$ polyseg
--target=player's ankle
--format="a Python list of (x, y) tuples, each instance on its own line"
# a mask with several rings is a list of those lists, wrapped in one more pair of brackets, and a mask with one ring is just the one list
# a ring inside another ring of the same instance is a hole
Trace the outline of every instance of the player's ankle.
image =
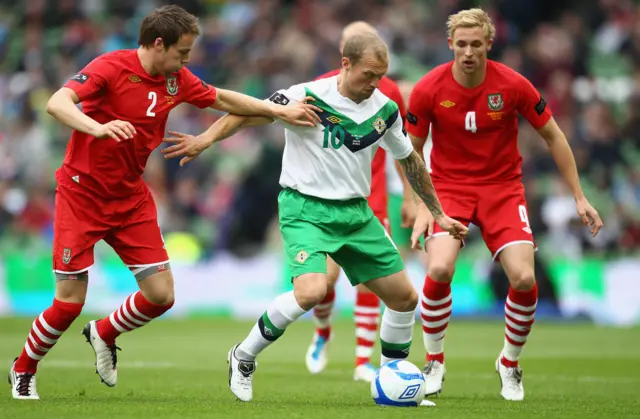
[(326, 340), (329, 340), (331, 336), (331, 327), (329, 326), (325, 328), (317, 328), (316, 331), (317, 335), (322, 338)]
[(356, 360), (356, 368), (362, 365), (365, 365), (370, 363), (370, 358), (361, 357), (357, 357)]
[(518, 360), (512, 361), (507, 359), (503, 356), (501, 356), (500, 361), (500, 363), (504, 366), (508, 368), (516, 368), (520, 365), (519, 364)]
[(440, 352), (442, 353), (434, 354), (427, 354), (427, 358), (426, 359), (427, 363), (431, 361), (436, 361), (442, 364), (444, 364), (444, 352)]
[(107, 317), (107, 319), (101, 319), (96, 322), (96, 331), (98, 335), (108, 346), (115, 345), (115, 340), (117, 336), (113, 336), (113, 335), (108, 333), (105, 329), (109, 329), (109, 325), (112, 328), (110, 324), (105, 326), (105, 322), (109, 321)]

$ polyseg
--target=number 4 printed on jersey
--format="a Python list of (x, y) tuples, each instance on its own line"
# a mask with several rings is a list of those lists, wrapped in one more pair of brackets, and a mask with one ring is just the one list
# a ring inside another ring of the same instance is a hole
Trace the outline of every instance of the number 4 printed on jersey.
[(476, 113), (473, 111), (469, 111), (471, 112), (467, 112), (465, 119), (465, 128), (467, 131), (471, 131), (472, 133), (476, 133), (477, 131), (476, 118)]

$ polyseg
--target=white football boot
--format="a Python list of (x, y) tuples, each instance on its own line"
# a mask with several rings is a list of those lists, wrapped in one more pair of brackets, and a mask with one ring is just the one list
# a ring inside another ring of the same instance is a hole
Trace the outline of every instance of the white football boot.
[(425, 397), (436, 395), (438, 395), (441, 393), (445, 376), (446, 370), (445, 365), (436, 360), (430, 360), (423, 368), (423, 373), (425, 380)]
[(98, 334), (96, 327), (96, 320), (87, 323), (82, 332), (94, 351), (96, 358), (96, 372), (100, 377), (102, 382), (111, 388), (117, 384), (117, 355), (116, 351), (121, 349), (114, 344), (112, 345), (107, 345)]
[(232, 347), (228, 354), (227, 360), (229, 364), (229, 387), (232, 392), (240, 401), (247, 402), (252, 401), (252, 376), (256, 369), (256, 361), (245, 361), (237, 359), (235, 355), (235, 351), (239, 344)]
[(12, 388), (12, 396), (14, 399), (31, 400), (39, 400), (39, 397), (36, 386), (36, 379), (35, 374), (27, 373), (18, 373), (14, 370), (16, 359), (11, 366), (8, 377), (8, 381)]
[(503, 355), (500, 355), (496, 361), (495, 366), (497, 374), (498, 373), (501, 383), (501, 395), (505, 400), (514, 401), (522, 401), (524, 398), (524, 390), (522, 380), (522, 369), (519, 367), (505, 367), (500, 361)]
[(377, 370), (375, 366), (370, 363), (365, 363), (367, 364), (362, 364), (356, 367), (354, 371), (354, 381), (362, 381), (370, 383), (374, 380)]
[(320, 336), (316, 332), (314, 334), (312, 342), (307, 351), (305, 359), (308, 371), (312, 374), (318, 374), (324, 370), (328, 362), (327, 351), (328, 340)]

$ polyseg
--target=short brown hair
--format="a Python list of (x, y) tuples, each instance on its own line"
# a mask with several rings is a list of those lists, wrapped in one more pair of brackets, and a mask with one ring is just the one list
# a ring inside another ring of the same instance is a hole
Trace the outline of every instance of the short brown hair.
[(388, 61), (388, 47), (380, 37), (375, 32), (362, 32), (349, 37), (345, 42), (342, 53), (343, 57), (348, 58), (354, 65), (362, 58), (366, 51), (371, 50), (374, 54), (376, 58), (382, 61)]
[(155, 10), (144, 18), (141, 24), (138, 40), (138, 44), (145, 47), (153, 45), (156, 39), (159, 38), (163, 39), (165, 50), (177, 43), (181, 36), (188, 34), (199, 36), (200, 32), (198, 25), (198, 19), (179, 6), (173, 5), (169, 5)]

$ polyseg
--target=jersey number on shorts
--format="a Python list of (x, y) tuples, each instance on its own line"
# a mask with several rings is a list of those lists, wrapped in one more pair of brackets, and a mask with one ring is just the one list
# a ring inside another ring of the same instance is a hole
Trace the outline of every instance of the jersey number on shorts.
[(472, 133), (476, 133), (477, 131), (476, 118), (476, 113), (472, 111), (471, 112), (467, 112), (465, 119), (465, 128), (467, 131), (471, 131)]
[(330, 143), (332, 148), (337, 150), (343, 145), (345, 138), (345, 132), (343, 128), (339, 125), (335, 125), (331, 131), (329, 126), (326, 126), (324, 130), (324, 135), (323, 148), (328, 148)]
[(532, 230), (531, 230), (526, 207), (523, 205), (519, 205), (518, 209), (521, 221), (525, 224), (525, 227), (521, 228), (527, 233), (532, 234)]
[(150, 117), (155, 117), (156, 113), (152, 111), (155, 106), (156, 106), (157, 100), (157, 96), (156, 92), (152, 91), (150, 91), (148, 95), (148, 99), (152, 101), (147, 110), (147, 111), (146, 115)]

